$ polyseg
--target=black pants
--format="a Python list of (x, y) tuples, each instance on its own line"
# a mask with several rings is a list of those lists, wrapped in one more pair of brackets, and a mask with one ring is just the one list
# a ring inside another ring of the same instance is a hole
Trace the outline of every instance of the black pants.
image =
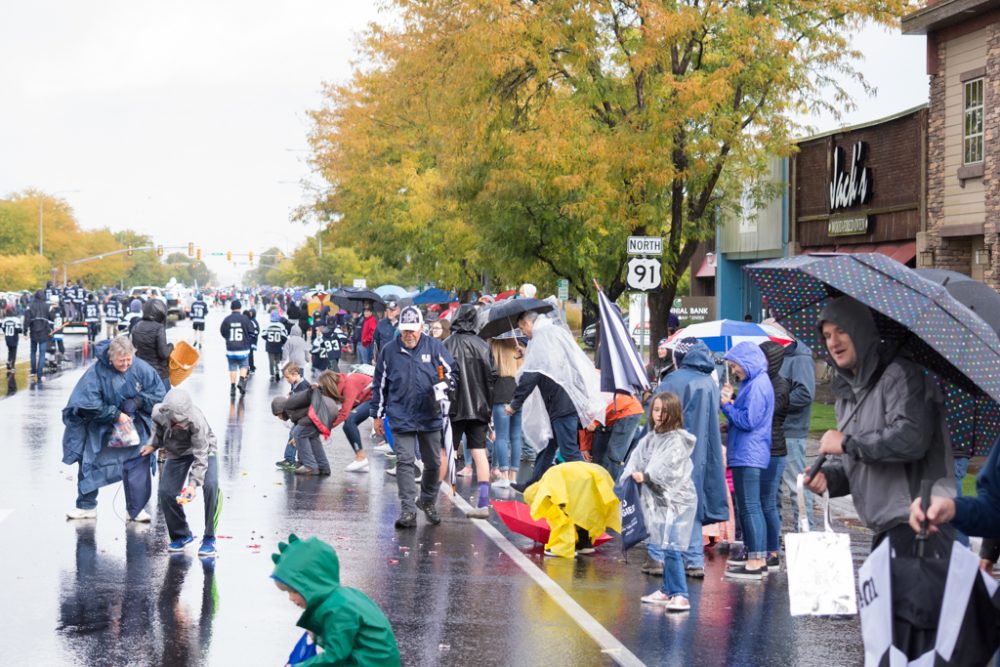
[(18, 344), (16, 341), (13, 345), (7, 343), (8, 359), (7, 364), (8, 368), (15, 368)]
[(87, 321), (87, 330), (88, 340), (92, 343), (96, 341), (96, 338), (99, 332), (100, 326), (100, 322), (91, 322)]
[[(176, 503), (176, 498), (184, 487), (190, 468), (194, 461), (194, 455), (188, 455), (175, 459), (167, 459), (162, 469), (158, 492), (159, 504), (163, 511), (170, 539), (175, 540), (192, 535), (182, 504)], [(217, 459), (216, 455), (210, 455), (207, 460), (207, 469), (202, 487), (200, 491), (205, 510), (205, 537), (214, 537), (223, 498), (219, 495)]]

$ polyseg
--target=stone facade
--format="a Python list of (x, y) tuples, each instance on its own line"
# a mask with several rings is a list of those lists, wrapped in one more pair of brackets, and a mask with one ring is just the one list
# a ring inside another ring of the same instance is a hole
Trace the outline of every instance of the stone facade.
[[(1000, 160), (997, 159), (1000, 153), (997, 149), (1000, 138), (1000, 105), (988, 104), (985, 109), (984, 130), (984, 152), (985, 162), (984, 177), (986, 188), (986, 215), (984, 221), (983, 245), (990, 250), (990, 264), (984, 267), (981, 279), (995, 289), (1000, 289), (1000, 219)], [(985, 80), (987, 87), (986, 99), (992, 101), (1000, 101), (1000, 23), (993, 23), (990, 28), (987, 44), (987, 60)]]

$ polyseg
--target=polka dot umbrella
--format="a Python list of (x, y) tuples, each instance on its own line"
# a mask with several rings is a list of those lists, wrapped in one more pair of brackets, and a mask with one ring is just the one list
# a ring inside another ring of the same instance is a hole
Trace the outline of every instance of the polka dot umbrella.
[(879, 253), (805, 255), (756, 263), (745, 269), (766, 298), (775, 318), (798, 338), (821, 354), (826, 354), (817, 326), (818, 316), (830, 298), (847, 294), (872, 309), (883, 341), (935, 373), (944, 385), (950, 431), (963, 443), (975, 442), (978, 452), (984, 452), (996, 438), (988, 439), (990, 433), (1000, 432), (1000, 338), (983, 320), (950, 295), (946, 289), (919, 276), (916, 272)]

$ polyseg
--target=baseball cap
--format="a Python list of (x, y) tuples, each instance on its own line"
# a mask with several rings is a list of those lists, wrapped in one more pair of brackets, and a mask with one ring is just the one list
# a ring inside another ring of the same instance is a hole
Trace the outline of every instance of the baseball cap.
[(390, 298), (385, 301), (385, 305), (386, 309), (394, 309), (398, 307), (398, 304), (396, 300)]
[(423, 316), (418, 308), (414, 306), (408, 306), (402, 309), (399, 320), (398, 327), (399, 331), (421, 331), (424, 323)]

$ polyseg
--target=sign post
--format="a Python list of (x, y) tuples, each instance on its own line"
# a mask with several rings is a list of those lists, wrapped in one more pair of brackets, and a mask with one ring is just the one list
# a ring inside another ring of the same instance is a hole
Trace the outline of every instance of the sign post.
[(636, 256), (628, 261), (627, 286), (634, 290), (643, 292), (640, 302), (640, 319), (638, 327), (640, 357), (645, 359), (646, 337), (646, 291), (659, 287), (661, 282), (661, 263), (658, 258), (662, 253), (662, 237), (630, 236), (627, 243), (627, 254)]

